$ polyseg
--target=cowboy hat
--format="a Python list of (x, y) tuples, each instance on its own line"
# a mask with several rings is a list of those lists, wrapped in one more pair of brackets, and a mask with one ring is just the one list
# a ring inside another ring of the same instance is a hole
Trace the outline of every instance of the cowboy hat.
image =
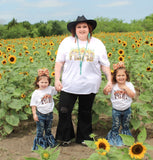
[(75, 27), (78, 23), (85, 22), (91, 25), (92, 26), (92, 30), (94, 30), (96, 28), (97, 24), (98, 23), (94, 20), (88, 20), (82, 15), (83, 16), (78, 16), (76, 20), (76, 21), (71, 22), (67, 24), (67, 28), (69, 32), (70, 31), (71, 33), (71, 29)]

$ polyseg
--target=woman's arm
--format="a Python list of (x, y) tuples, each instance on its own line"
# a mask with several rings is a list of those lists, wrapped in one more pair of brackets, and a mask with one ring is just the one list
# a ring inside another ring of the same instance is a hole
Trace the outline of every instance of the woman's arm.
[(60, 82), (61, 71), (64, 64), (64, 62), (56, 62), (55, 65), (55, 88), (57, 91), (61, 91), (61, 90), (63, 87), (61, 81)]
[(103, 93), (107, 95), (110, 91), (111, 93), (112, 87), (112, 80), (110, 67), (102, 66), (101, 67), (103, 72), (106, 76), (108, 82), (107, 83), (105, 87), (104, 88)]

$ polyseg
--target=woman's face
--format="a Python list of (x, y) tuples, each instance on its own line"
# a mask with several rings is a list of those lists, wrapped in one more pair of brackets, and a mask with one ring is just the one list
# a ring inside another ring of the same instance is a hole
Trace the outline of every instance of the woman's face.
[(83, 41), (86, 41), (88, 36), (89, 30), (87, 23), (83, 22), (82, 23), (78, 23), (76, 26), (76, 35), (79, 37), (77, 38)]

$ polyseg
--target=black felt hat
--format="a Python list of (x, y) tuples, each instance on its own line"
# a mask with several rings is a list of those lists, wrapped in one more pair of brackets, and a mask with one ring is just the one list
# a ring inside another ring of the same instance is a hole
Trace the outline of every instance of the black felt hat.
[(92, 30), (94, 30), (96, 28), (97, 24), (98, 23), (94, 20), (90, 20), (86, 19), (82, 14), (82, 16), (78, 16), (76, 20), (76, 21), (71, 22), (67, 24), (67, 28), (69, 32), (70, 31), (71, 33), (71, 29), (75, 27), (78, 23), (85, 22), (91, 25), (92, 26)]

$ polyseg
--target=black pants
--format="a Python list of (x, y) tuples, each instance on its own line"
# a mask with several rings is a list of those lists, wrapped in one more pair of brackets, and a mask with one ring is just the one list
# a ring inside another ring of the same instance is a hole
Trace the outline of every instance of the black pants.
[(64, 141), (68, 141), (76, 137), (75, 136), (73, 125), (72, 122), (72, 118), (71, 114), (75, 103), (78, 97), (79, 106), (78, 109), (78, 121), (77, 126), (76, 141), (77, 143), (81, 143), (84, 140), (88, 140), (92, 139), (88, 136), (92, 133), (92, 114), (91, 114), (93, 102), (95, 97), (95, 94), (92, 93), (87, 95), (80, 95), (68, 93), (61, 91), (59, 105), (59, 118), (56, 135), (56, 139), (59, 140)]

